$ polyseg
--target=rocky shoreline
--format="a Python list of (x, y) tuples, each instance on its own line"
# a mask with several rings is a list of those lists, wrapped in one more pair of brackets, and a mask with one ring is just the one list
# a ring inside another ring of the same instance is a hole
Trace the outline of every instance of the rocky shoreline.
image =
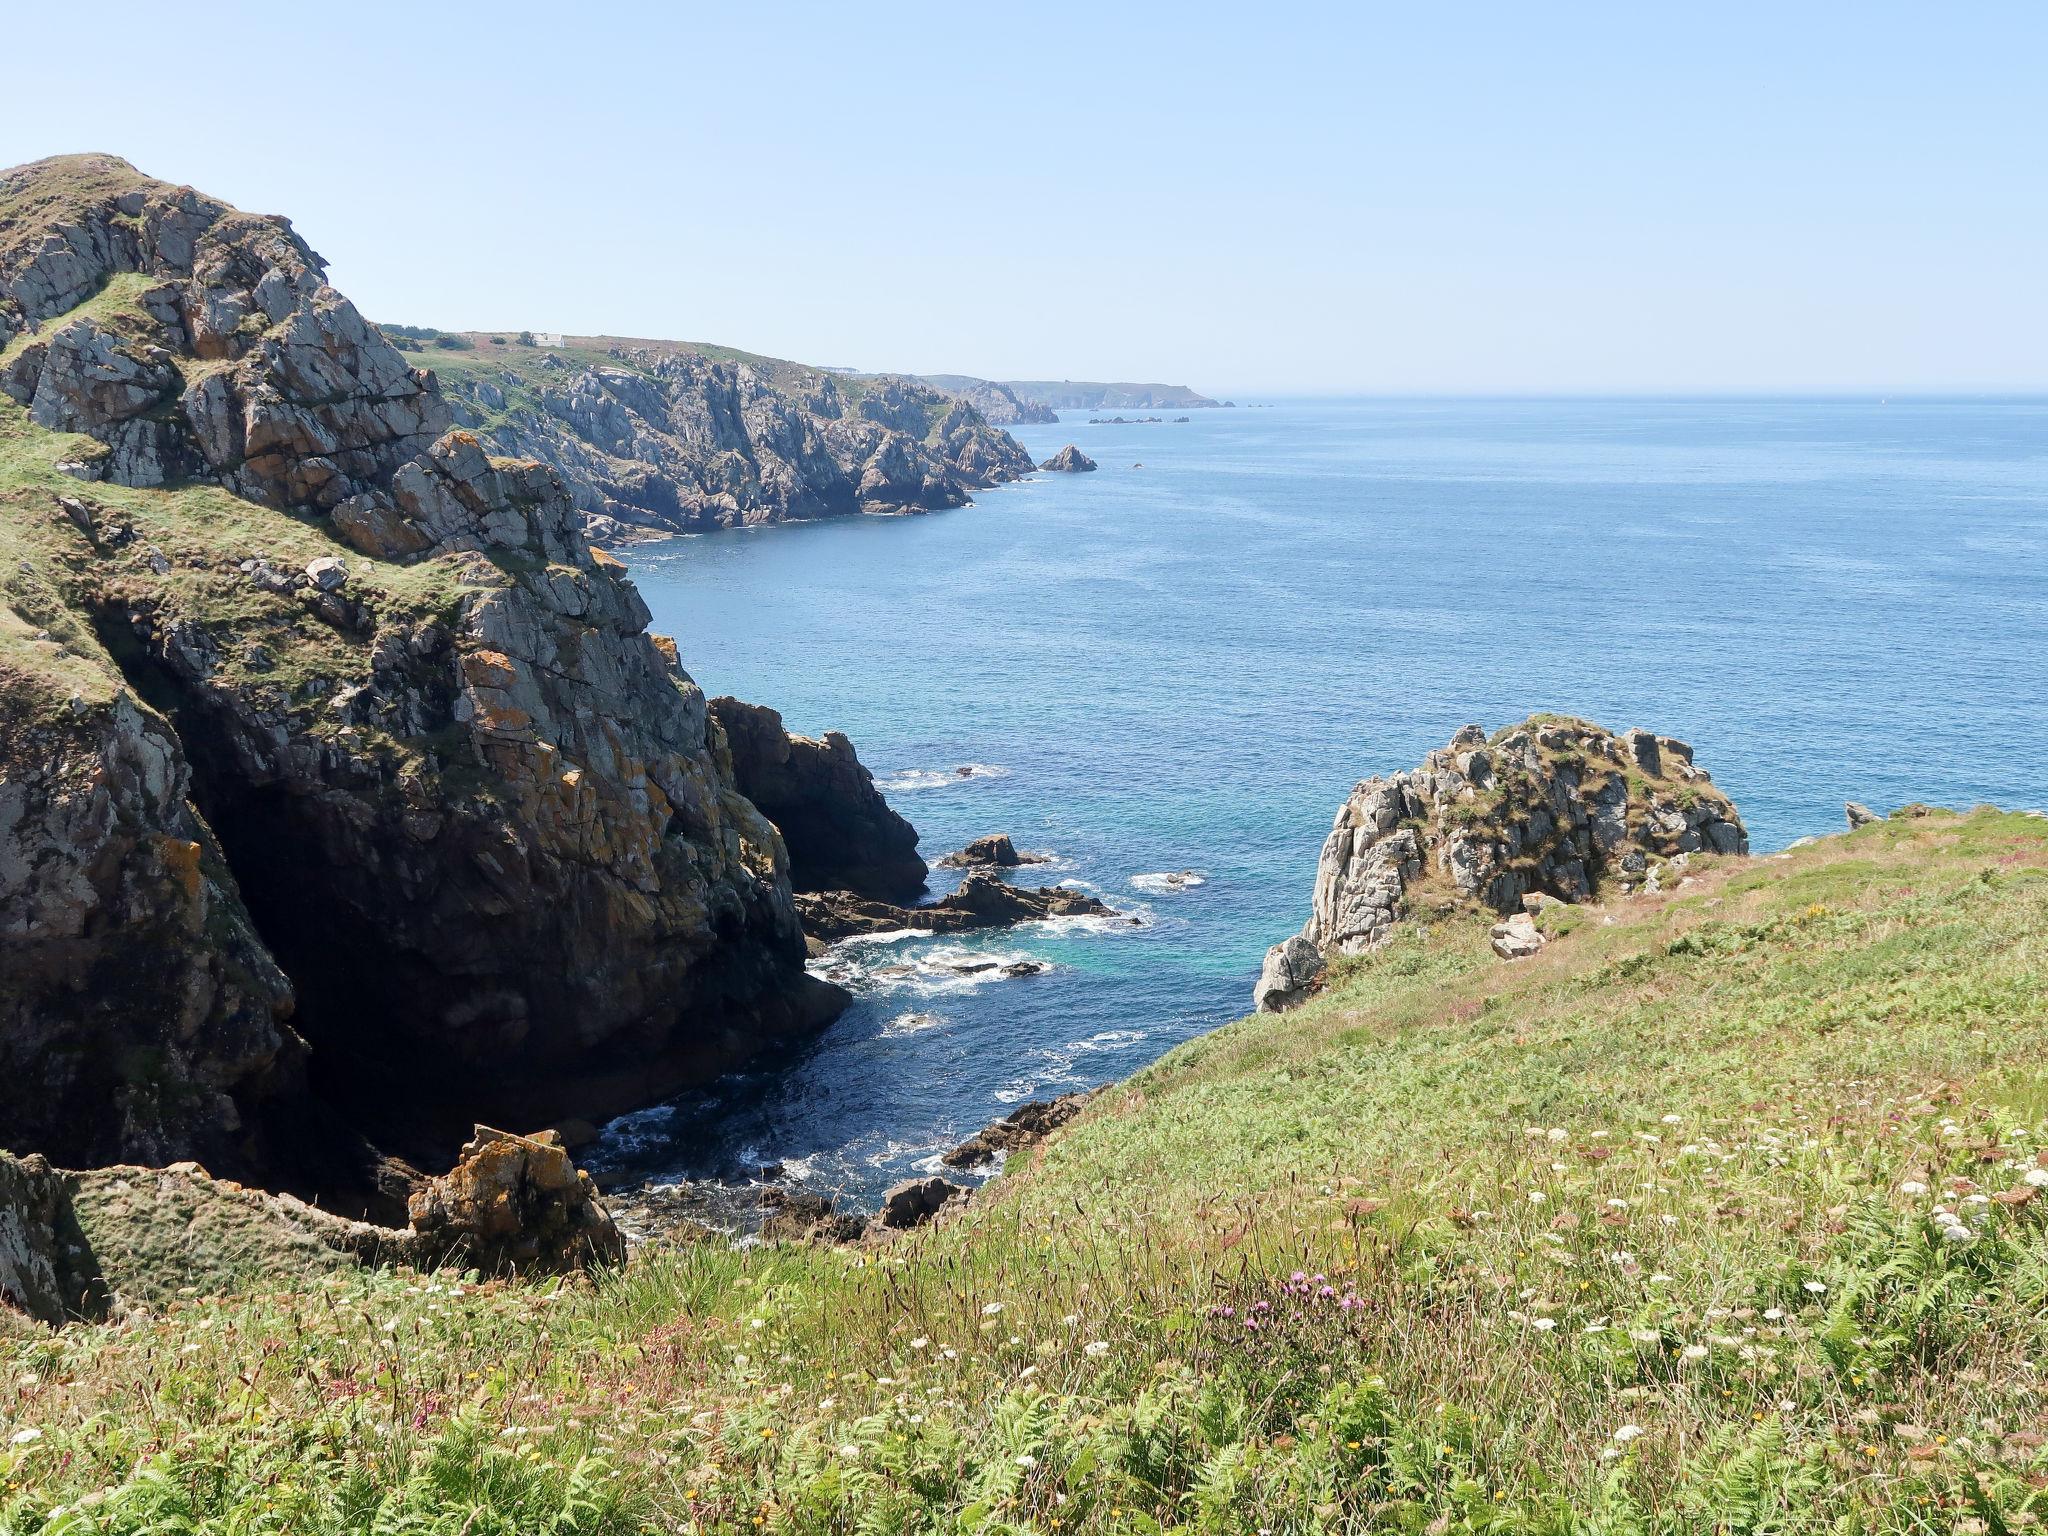
[(858, 376), (674, 342), (572, 336), (557, 347), (539, 348), (504, 337), (462, 336), (463, 350), (432, 354), (457, 423), (473, 429), (494, 452), (545, 462), (558, 472), (594, 541), (606, 543), (776, 522), (931, 511), (965, 506), (974, 493), (1029, 475), (1033, 463), (1021, 447), (966, 398), (902, 376)]

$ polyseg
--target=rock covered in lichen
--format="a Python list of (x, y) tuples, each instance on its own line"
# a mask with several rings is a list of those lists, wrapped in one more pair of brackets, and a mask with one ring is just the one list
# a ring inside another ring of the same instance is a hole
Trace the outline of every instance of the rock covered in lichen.
[(409, 1202), (409, 1221), (417, 1242), (414, 1262), (455, 1262), (491, 1272), (553, 1272), (622, 1261), (626, 1245), (588, 1174), (574, 1167), (556, 1132), (521, 1137), (479, 1125), (450, 1172), (423, 1184)]
[[(354, 495), (378, 496), (393, 470), (450, 426), (451, 416), (426, 375), (413, 370), (325, 279), (324, 265), (283, 218), (248, 215), (191, 190), (152, 181), (114, 157), (89, 155), (39, 162), (0, 174), (0, 201), (21, 212), (0, 237), (0, 325), (35, 337), (7, 368), (3, 386), (46, 429), (92, 435), (107, 449), (90, 467), (94, 476), (130, 486), (154, 486), (180, 475), (202, 475), (269, 506), (332, 509)], [(118, 279), (135, 299), (116, 316), (67, 315)]]
[[(1616, 735), (1582, 720), (1537, 715), (1490, 738), (1480, 726), (1466, 726), (1416, 769), (1359, 783), (1341, 808), (1320, 855), (1310, 917), (1300, 936), (1270, 951), (1254, 1004), (1268, 1010), (1304, 996), (1319, 970), (1313, 959), (1364, 953), (1387, 941), (1419, 886), (1431, 882), (1443, 898), (1512, 914), (1532, 892), (1581, 903), (1603, 887), (1626, 893), (1647, 882), (1656, 861), (1697, 852), (1746, 854), (1748, 836), (1732, 803), (1717, 789), (1685, 743), (1638, 729)], [(1517, 937), (1517, 952), (1533, 952)]]

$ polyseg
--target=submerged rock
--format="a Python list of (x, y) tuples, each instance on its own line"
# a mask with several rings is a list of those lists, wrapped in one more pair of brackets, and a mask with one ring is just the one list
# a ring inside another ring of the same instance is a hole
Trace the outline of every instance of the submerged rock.
[(1031, 888), (1012, 886), (992, 873), (977, 871), (968, 875), (957, 891), (933, 903), (911, 908), (865, 899), (846, 891), (799, 894), (795, 901), (807, 935), (826, 941), (907, 929), (947, 934), (1065, 916), (1117, 916), (1116, 911), (1089, 894), (1066, 886)]
[(1096, 462), (1086, 456), (1074, 445), (1070, 444), (1048, 459), (1040, 463), (1038, 468), (1043, 471), (1076, 473), (1094, 471), (1098, 467)]
[[(1360, 782), (1342, 808), (1321, 852), (1310, 918), (1300, 935), (1270, 950), (1253, 1001), (1267, 1012), (1299, 999), (1312, 986), (1318, 960), (1367, 952), (1386, 942), (1418, 887), (1435, 886), (1443, 900), (1519, 915), (1531, 894), (1582, 903), (1603, 887), (1622, 893), (1654, 887), (1657, 863), (1697, 853), (1746, 854), (1749, 840), (1737, 812), (1681, 741), (1637, 729), (1618, 736), (1582, 720), (1541, 714), (1490, 739), (1479, 726), (1466, 726), (1415, 770)], [(1518, 953), (1534, 953), (1518, 928), (1503, 940)]]
[(968, 1140), (942, 1154), (941, 1161), (946, 1166), (960, 1168), (976, 1166), (993, 1160), (998, 1155), (1033, 1145), (1071, 1121), (1095, 1095), (1095, 1090), (1064, 1095), (1048, 1101), (1031, 1101), (1021, 1105)]
[(1050, 861), (1046, 855), (1019, 852), (1008, 834), (993, 834), (972, 840), (959, 850), (948, 854), (939, 860), (941, 867), (970, 868), (1007, 868)]

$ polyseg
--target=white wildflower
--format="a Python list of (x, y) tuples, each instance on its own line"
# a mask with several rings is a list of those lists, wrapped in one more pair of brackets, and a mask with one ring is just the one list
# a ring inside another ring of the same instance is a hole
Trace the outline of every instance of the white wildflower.
[(990, 1302), (981, 1309), (983, 1316), (994, 1316), (1002, 1312), (1003, 1304), (999, 1302)]
[(1922, 1195), (1928, 1192), (1927, 1184), (1919, 1180), (1909, 1180), (1901, 1181), (1899, 1188), (1900, 1192), (1909, 1195)]
[(1827, 1283), (1814, 1279), (1803, 1282), (1803, 1289), (1808, 1293), (1817, 1295), (1825, 1293), (1828, 1289)]
[(847, 1443), (841, 1445), (838, 1449), (838, 1454), (844, 1459), (857, 1459), (861, 1453), (858, 1444)]
[(1037, 1459), (1031, 1453), (1022, 1453), (1015, 1458), (1015, 1464), (1027, 1471), (1037, 1466)]
[(1616, 1441), (1625, 1444), (1639, 1437), (1643, 1434), (1642, 1428), (1634, 1424), (1624, 1424), (1615, 1430), (1613, 1437)]
[(11, 1439), (11, 1444), (18, 1446), (25, 1446), (33, 1443), (41, 1438), (43, 1433), (39, 1428), (28, 1427), (15, 1432)]

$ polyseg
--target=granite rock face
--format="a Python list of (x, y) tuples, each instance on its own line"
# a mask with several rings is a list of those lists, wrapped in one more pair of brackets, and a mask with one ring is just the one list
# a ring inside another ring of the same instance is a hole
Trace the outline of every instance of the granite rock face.
[(494, 377), (466, 369), (451, 374), (447, 386), (459, 416), (499, 452), (545, 461), (559, 471), (594, 537), (607, 540), (866, 513), (916, 512), (962, 506), (975, 491), (1018, 478), (1032, 469), (1028, 454), (970, 405), (914, 380), (891, 377), (844, 381), (829, 372), (651, 344), (613, 346), (602, 363), (546, 367), (550, 354), (511, 357)]
[(0, 1128), (0, 1143), (47, 1153), (66, 1165), (171, 1161), (189, 1155), (235, 1164), (247, 1109), (300, 1088), (305, 1046), (291, 1025), (295, 991), (255, 931), (216, 840), (192, 803), (191, 775), (179, 737), (165, 719), (124, 689), (102, 703), (54, 691), (31, 673), (0, 671)]
[[(330, 510), (354, 495), (378, 495), (394, 469), (429, 445), (452, 421), (429, 376), (415, 372), (325, 279), (323, 264), (282, 218), (247, 215), (193, 191), (148, 180), (112, 156), (75, 156), (0, 173), (0, 201), (21, 213), (0, 236), (0, 339), (23, 331), (34, 336), (5, 371), (4, 388), (44, 428), (93, 436), (106, 450), (86, 463), (92, 477), (132, 486), (157, 486), (175, 477), (202, 476), (269, 506)], [(119, 319), (69, 314), (118, 282), (135, 301)]]
[(555, 1272), (622, 1262), (626, 1244), (586, 1172), (576, 1169), (555, 1132), (521, 1137), (479, 1125), (449, 1174), (427, 1181), (412, 1196), (409, 1207), (415, 1262), (471, 1264), (487, 1272)]
[[(1602, 889), (1626, 893), (1653, 882), (1659, 861), (1693, 853), (1746, 854), (1749, 841), (1738, 814), (1682, 742), (1638, 729), (1616, 735), (1585, 721), (1538, 715), (1491, 738), (1478, 726), (1466, 726), (1415, 770), (1360, 782), (1342, 807), (1321, 853), (1310, 918), (1301, 934), (1270, 951), (1254, 1002), (1267, 1011), (1297, 1000), (1311, 988), (1321, 960), (1366, 952), (1386, 942), (1420, 887), (1432, 886), (1443, 899), (1513, 915), (1532, 894), (1581, 903)], [(1518, 954), (1534, 952), (1518, 929), (1511, 942)]]
[(872, 900), (909, 901), (924, 889), (928, 868), (916, 851), (916, 828), (889, 807), (846, 735), (833, 731), (816, 740), (787, 732), (777, 711), (724, 696), (710, 700), (709, 711), (724, 735), (736, 785), (777, 827), (788, 850), (792, 885), (799, 891), (844, 890)]
[(79, 1163), (200, 1157), (217, 1171), (330, 1188), (341, 1147), (356, 1173), (369, 1144), (438, 1165), (478, 1118), (536, 1124), (627, 1109), (822, 1026), (844, 995), (807, 976), (782, 837), (738, 788), (706, 704), (615, 560), (586, 544), (573, 500), (547, 466), (492, 458), (474, 434), (453, 430), (435, 388), (321, 280), (319, 263), (281, 220), (252, 217), (95, 155), (40, 163), (0, 175), (0, 321), (10, 337), (0, 434), (50, 462), (77, 450), (46, 421), (97, 440), (76, 494), (0, 482), (0, 543), (13, 551), (0, 585), (0, 1145)]

